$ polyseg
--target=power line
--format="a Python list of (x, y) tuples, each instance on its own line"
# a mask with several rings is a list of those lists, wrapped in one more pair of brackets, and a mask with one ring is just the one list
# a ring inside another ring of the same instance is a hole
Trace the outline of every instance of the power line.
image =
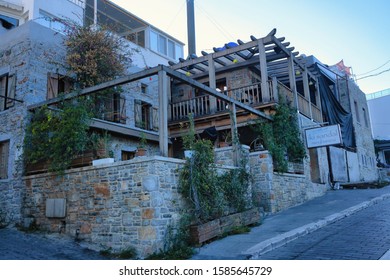
[(359, 78), (355, 79), (357, 80), (355, 81), (367, 78), (372, 77), (378, 76), (386, 72), (389, 72), (390, 71), (390, 67), (389, 69), (384, 70), (378, 73), (366, 76)]
[(210, 21), (222, 34), (227, 40), (232, 40), (233, 36), (227, 31), (223, 28), (223, 26), (218, 23), (211, 15), (196, 2), (195, 3), (196, 7), (202, 12), (203, 12)]
[(355, 74), (355, 76), (362, 76), (373, 72), (381, 68), (386, 65), (390, 62), (390, 60), (387, 61), (387, 62), (380, 66), (375, 69), (369, 71), (361, 74)]
[(179, 14), (181, 14), (183, 9), (184, 9), (185, 4), (184, 0), (180, 8), (176, 14), (172, 19), (170, 23), (167, 28), (167, 31), (171, 28), (174, 22), (177, 18)]

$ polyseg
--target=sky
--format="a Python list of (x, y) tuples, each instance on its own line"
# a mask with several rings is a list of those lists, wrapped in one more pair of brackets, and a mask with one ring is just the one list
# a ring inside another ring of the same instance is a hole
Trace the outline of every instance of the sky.
[[(385, 0), (225, 0), (194, 0), (195, 8), (196, 49), (198, 55), (204, 50), (211, 53), (213, 47), (220, 47), (229, 42), (235, 42), (239, 39), (245, 42), (250, 41), (251, 34), (258, 38), (265, 37), (273, 28), (277, 29), (276, 37), (284, 37), (300, 54), (313, 55), (325, 64), (332, 65), (342, 60), (346, 66), (352, 67), (352, 72), (355, 76), (356, 82), (362, 91), (368, 94), (390, 88), (390, 1)], [(111, 0), (113, 2), (174, 37), (187, 45), (186, 7), (186, 0)], [(184, 51), (186, 58), (187, 52), (186, 45)]]

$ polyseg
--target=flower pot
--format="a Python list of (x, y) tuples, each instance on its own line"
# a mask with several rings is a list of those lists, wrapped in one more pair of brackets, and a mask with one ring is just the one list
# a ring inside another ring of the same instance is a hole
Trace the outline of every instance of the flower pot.
[(194, 150), (185, 150), (184, 153), (185, 158), (189, 158), (188, 159), (192, 158), (195, 152)]
[(102, 159), (97, 159), (92, 161), (92, 165), (95, 166), (110, 164), (114, 162), (114, 158), (100, 158)]
[(138, 148), (136, 152), (136, 156), (145, 156), (146, 154), (146, 149), (144, 148)]
[(230, 146), (229, 145), (229, 143), (227, 142), (220, 142), (219, 145), (221, 148), (226, 147)]

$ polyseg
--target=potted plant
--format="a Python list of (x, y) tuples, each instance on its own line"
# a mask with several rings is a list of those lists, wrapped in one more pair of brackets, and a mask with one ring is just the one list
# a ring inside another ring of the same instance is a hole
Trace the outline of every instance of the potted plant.
[(224, 141), (220, 141), (219, 146), (222, 147), (226, 147), (230, 146), (230, 145), (232, 141), (232, 137), (231, 132), (230, 130), (227, 130), (222, 133), (222, 140)]
[(113, 159), (112, 151), (109, 150), (109, 138), (110, 138), (107, 132), (106, 132), (101, 136), (95, 133), (92, 134), (91, 137), (95, 160), (91, 161), (93, 166), (112, 163), (114, 162), (114, 157)]
[(136, 156), (144, 156), (146, 155), (146, 151), (147, 141), (145, 132), (142, 131), (140, 134), (140, 139), (138, 147), (136, 152)]

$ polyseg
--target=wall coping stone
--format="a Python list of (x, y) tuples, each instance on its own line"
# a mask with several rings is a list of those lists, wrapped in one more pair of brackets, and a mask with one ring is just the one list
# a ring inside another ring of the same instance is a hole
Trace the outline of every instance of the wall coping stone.
[[(118, 167), (128, 165), (144, 163), (156, 161), (163, 162), (168, 162), (178, 164), (184, 164), (185, 160), (173, 158), (158, 156), (146, 156), (144, 157), (137, 157), (133, 159), (125, 161), (120, 161), (109, 164), (102, 165), (96, 166), (89, 166), (65, 170), (64, 175), (81, 172), (84, 172), (93, 170), (106, 169), (104, 168)], [(49, 177), (55, 175), (55, 173), (49, 172), (47, 173), (38, 174), (26, 176), (23, 177), (24, 180), (29, 179)]]

